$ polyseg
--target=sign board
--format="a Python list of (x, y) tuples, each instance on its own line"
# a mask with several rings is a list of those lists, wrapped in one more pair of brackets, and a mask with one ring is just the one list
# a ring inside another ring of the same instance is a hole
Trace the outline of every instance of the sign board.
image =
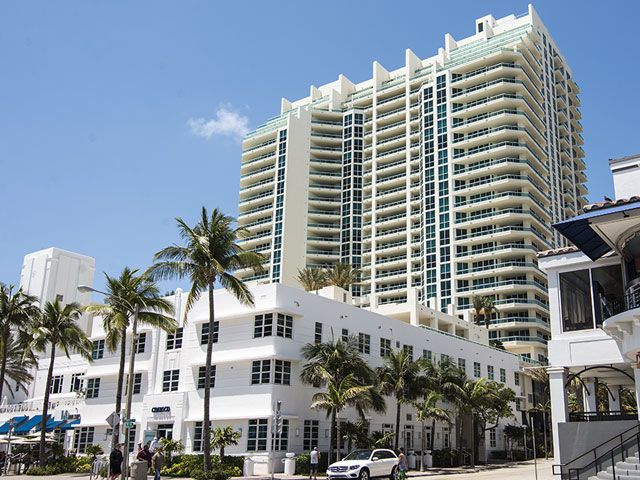
[(107, 422), (109, 426), (113, 429), (120, 421), (120, 417), (116, 412), (112, 412), (106, 419)]
[(143, 445), (150, 443), (156, 435), (156, 431), (154, 430), (144, 430), (143, 435), (143, 442), (142, 440)]
[(129, 419), (124, 421), (125, 426), (127, 429), (131, 429), (135, 428), (135, 419)]
[(171, 410), (170, 406), (162, 406), (160, 407), (152, 407), (152, 410), (151, 408), (152, 413), (167, 413), (171, 411)]

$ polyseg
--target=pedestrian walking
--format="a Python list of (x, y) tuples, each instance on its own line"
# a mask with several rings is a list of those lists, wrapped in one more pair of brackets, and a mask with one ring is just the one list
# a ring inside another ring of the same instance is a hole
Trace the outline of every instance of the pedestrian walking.
[(152, 458), (152, 466), (154, 473), (154, 480), (161, 480), (161, 470), (164, 465), (165, 461), (165, 457), (163, 453), (163, 447), (158, 447)]
[(117, 444), (114, 449), (110, 454), (109, 461), (109, 468), (110, 472), (109, 476), (109, 480), (114, 480), (119, 477), (122, 473), (123, 454), (121, 450), (123, 444)]
[(320, 453), (317, 447), (313, 447), (310, 453), (310, 474), (309, 479), (317, 480), (318, 466), (319, 468)]
[(404, 448), (400, 448), (398, 458), (398, 469), (397, 480), (406, 480), (406, 473), (408, 469), (408, 462), (407, 458), (405, 454)]

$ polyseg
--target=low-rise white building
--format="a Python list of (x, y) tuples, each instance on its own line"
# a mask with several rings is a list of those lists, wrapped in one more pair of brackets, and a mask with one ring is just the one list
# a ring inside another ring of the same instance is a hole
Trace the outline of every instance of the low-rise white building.
[[(555, 225), (556, 229), (576, 246), (538, 253), (540, 266), (548, 275), (552, 336), (549, 346), (549, 369), (555, 458), (567, 478), (586, 478), (611, 465), (612, 451), (620, 458), (619, 439), (631, 434), (637, 444), (628, 451), (638, 451), (638, 412), (622, 411), (621, 394), (624, 389), (635, 392), (636, 398), (640, 398), (640, 354), (640, 199), (640, 179), (640, 155), (610, 161), (617, 200), (609, 199), (586, 207), (583, 214)], [(578, 411), (569, 412), (569, 387), (574, 388), (578, 381), (582, 403)], [(597, 395), (598, 385), (604, 385), (607, 401)], [(610, 439), (604, 446), (594, 447)]]
[[(318, 389), (301, 383), (299, 376), (302, 365), (301, 349), (305, 344), (346, 336), (357, 336), (360, 351), (373, 368), (381, 365), (384, 354), (391, 349), (405, 348), (412, 352), (414, 357), (424, 356), (438, 362), (447, 356), (466, 371), (469, 378), (485, 377), (509, 385), (519, 397), (519, 403), (528, 394), (521, 368), (524, 360), (518, 356), (489, 346), (485, 328), (418, 305), (404, 311), (397, 307), (386, 316), (344, 303), (343, 290), (328, 288), (315, 294), (279, 284), (253, 286), (255, 307), (241, 306), (226, 290), (215, 291), (216, 325), (214, 332), (208, 332), (208, 299), (204, 295), (184, 319), (183, 310), (186, 294), (178, 290), (173, 297), (180, 329), (172, 335), (142, 325), (137, 345), (132, 413), (135, 423), (130, 439), (130, 448), (157, 435), (182, 439), (188, 453), (201, 451), (202, 444), (203, 395), (204, 369), (207, 335), (214, 335), (214, 377), (211, 408), (213, 426), (231, 426), (242, 433), (239, 445), (228, 449), (231, 454), (246, 454), (264, 458), (271, 447), (270, 432), (274, 402), (281, 401), (285, 421), (282, 438), (275, 448), (282, 454), (287, 451), (301, 452), (317, 445), (322, 450), (328, 450), (330, 425), (325, 412), (310, 409), (311, 397)], [(75, 418), (67, 434), (66, 447), (82, 452), (86, 445), (96, 443), (108, 448), (111, 433), (106, 418), (113, 412), (119, 355), (106, 349), (100, 318), (96, 318), (88, 325), (94, 345), (94, 362), (90, 364), (74, 355), (69, 359), (61, 355), (56, 358), (51, 398), (53, 418)], [(45, 383), (47, 363), (43, 361), (37, 370), (32, 401), (1, 408), (0, 420), (5, 421), (14, 416), (38, 416)], [(420, 425), (410, 407), (402, 407), (402, 444), (408, 449), (419, 448), (421, 438)], [(395, 402), (389, 398), (386, 415), (369, 414), (370, 431), (392, 431), (395, 420)], [(443, 424), (435, 427), (435, 448), (455, 446), (453, 428)], [(502, 431), (487, 432), (487, 445), (490, 450), (504, 449)], [(346, 411), (343, 419), (357, 420), (355, 412)], [(508, 423), (518, 423), (518, 419), (509, 419)]]

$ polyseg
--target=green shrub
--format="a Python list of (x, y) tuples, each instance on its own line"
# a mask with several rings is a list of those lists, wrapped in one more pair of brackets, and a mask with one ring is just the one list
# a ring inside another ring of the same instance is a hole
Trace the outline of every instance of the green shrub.
[(205, 472), (202, 470), (198, 470), (191, 473), (191, 476), (196, 480), (226, 480), (233, 476), (240, 476), (242, 471), (237, 467), (232, 467), (228, 468), (224, 467), (214, 467), (211, 471)]
[(439, 450), (435, 450), (432, 452), (433, 464), (434, 467), (456, 467), (460, 465), (461, 456), (459, 450), (447, 449), (443, 449)]
[[(204, 460), (203, 455), (197, 454), (183, 454), (177, 455), (173, 458), (172, 465), (165, 466), (161, 471), (161, 476), (174, 477), (190, 477), (194, 475), (194, 472), (203, 472)], [(212, 455), (212, 465), (216, 471), (220, 470), (230, 474), (229, 476), (240, 476), (242, 472), (244, 457), (240, 456), (231, 456), (225, 455), (222, 465), (218, 455)]]
[[(296, 465), (296, 474), (309, 474), (310, 470), (310, 460), (309, 453), (303, 453), (295, 457)], [(328, 459), (329, 455), (325, 452), (321, 452), (320, 457), (318, 468), (319, 473), (321, 472), (325, 472), (328, 466)]]
[(43, 467), (36, 466), (32, 466), (26, 471), (26, 475), (41, 476), (47, 475), (46, 469)]

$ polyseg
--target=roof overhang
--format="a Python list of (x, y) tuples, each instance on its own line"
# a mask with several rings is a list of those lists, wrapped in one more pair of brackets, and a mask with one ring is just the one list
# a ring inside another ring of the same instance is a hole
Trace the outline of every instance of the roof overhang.
[(564, 221), (554, 224), (553, 227), (591, 259), (595, 261), (612, 250), (618, 251), (619, 241), (631, 230), (640, 228), (640, 201), (612, 207), (594, 210)]

